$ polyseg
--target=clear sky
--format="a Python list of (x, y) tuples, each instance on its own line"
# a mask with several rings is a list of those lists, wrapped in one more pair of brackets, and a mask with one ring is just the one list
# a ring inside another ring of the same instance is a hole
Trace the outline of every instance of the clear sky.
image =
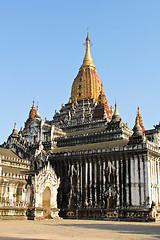
[(60, 109), (62, 103), (64, 104), (68, 102), (71, 92), (72, 83), (77, 74), (85, 53), (85, 48), (83, 44), (85, 40), (88, 27), (92, 44), (91, 53), (99, 77), (103, 84), (109, 105), (114, 105), (115, 99), (117, 100), (119, 112), (124, 122), (128, 122), (129, 127), (133, 128), (138, 105), (140, 108), (140, 112), (143, 118), (143, 122), (146, 129), (151, 129), (154, 125), (159, 123), (160, 117), (160, 109), (159, 105), (160, 99), (160, 0), (89, 0), (74, 1), (34, 0), (6, 0), (0, 2), (0, 106), (1, 110), (0, 125), (0, 143), (6, 141), (13, 128), (16, 121), (18, 130), (23, 126), (28, 116), (32, 103), (33, 97), (39, 104), (39, 111), (42, 118), (46, 117), (51, 120), (55, 111)]

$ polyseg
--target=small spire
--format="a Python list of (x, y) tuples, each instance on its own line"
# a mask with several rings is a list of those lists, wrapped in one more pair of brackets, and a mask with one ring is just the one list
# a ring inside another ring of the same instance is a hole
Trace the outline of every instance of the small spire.
[(89, 28), (87, 28), (87, 35), (86, 42), (87, 40), (90, 41), (89, 34)]
[(112, 117), (112, 121), (111, 119), (112, 122), (116, 122), (120, 121), (121, 118), (118, 112), (117, 106), (117, 102), (115, 100), (115, 109), (114, 113)]
[(91, 66), (95, 68), (95, 66), (94, 66), (90, 51), (90, 40), (89, 33), (89, 29), (87, 29), (87, 34), (86, 41), (85, 46), (86, 44), (86, 51), (85, 56), (83, 60), (83, 64), (81, 65), (81, 69), (82, 68), (86, 67)]
[(29, 116), (30, 119), (33, 119), (35, 117), (36, 111), (34, 103), (35, 103), (33, 99), (33, 104), (30, 111)]
[(18, 134), (22, 134), (23, 129), (21, 125), (21, 127), (18, 133)]
[(140, 125), (140, 122), (138, 117), (136, 117), (135, 121), (135, 125), (133, 129), (133, 136), (142, 136), (142, 132), (143, 134), (142, 129)]
[(37, 101), (37, 108), (35, 116), (35, 118), (40, 118), (39, 112), (39, 108), (38, 103)]
[(14, 131), (17, 131), (16, 122), (14, 125)]
[(32, 109), (35, 109), (34, 103), (35, 103), (34, 99), (33, 102)]
[(106, 104), (107, 102), (106, 97), (104, 93), (103, 86), (102, 82), (101, 84), (101, 89), (98, 99), (98, 104)]
[(116, 99), (115, 101), (115, 110), (114, 114), (118, 116), (120, 116), (118, 112), (117, 103)]
[(138, 105), (137, 111), (137, 115), (135, 121), (135, 127), (138, 123), (142, 129), (142, 131), (145, 131), (145, 127), (144, 129), (142, 118), (139, 111), (139, 107)]
[(16, 124), (15, 122), (14, 126), (11, 136), (11, 137), (16, 138), (18, 137), (18, 133), (16, 125)]

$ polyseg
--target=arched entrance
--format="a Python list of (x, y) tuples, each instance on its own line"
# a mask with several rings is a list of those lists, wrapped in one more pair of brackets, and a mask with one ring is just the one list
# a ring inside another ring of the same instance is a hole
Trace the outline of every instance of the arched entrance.
[(46, 218), (51, 218), (51, 208), (50, 204), (51, 196), (51, 191), (49, 187), (46, 187), (43, 193), (43, 217)]

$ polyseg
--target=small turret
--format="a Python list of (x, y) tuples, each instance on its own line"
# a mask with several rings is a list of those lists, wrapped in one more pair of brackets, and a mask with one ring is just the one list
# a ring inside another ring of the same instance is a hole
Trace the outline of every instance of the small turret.
[(144, 129), (142, 118), (139, 112), (139, 107), (138, 105), (138, 110), (137, 115), (135, 121), (135, 126), (137, 121), (138, 122), (139, 122), (140, 127), (141, 125), (142, 131), (145, 131), (145, 127)]
[(115, 103), (115, 110), (113, 115), (112, 118), (111, 122), (119, 122), (121, 118), (118, 112), (117, 105), (116, 101)]
[(103, 86), (101, 83), (101, 89), (98, 99), (98, 104), (106, 104), (107, 102), (105, 94), (104, 93)]
[(23, 129), (21, 125), (21, 127), (18, 133), (18, 134), (22, 134)]
[(33, 99), (33, 104), (29, 114), (29, 119), (34, 119), (36, 112), (36, 110), (34, 105), (34, 101)]
[(135, 124), (133, 129), (133, 133), (131, 137), (129, 139), (129, 143), (127, 144), (135, 144), (133, 145), (137, 144), (141, 144), (145, 142), (146, 140), (145, 133), (143, 133), (142, 128), (140, 125), (141, 122), (139, 116), (139, 107), (138, 109), (138, 113), (135, 120)]
[(103, 86), (101, 83), (101, 90), (98, 98), (97, 105), (94, 111), (93, 116), (93, 120), (103, 119), (107, 119), (109, 122), (112, 118), (112, 117), (110, 109), (108, 105), (106, 97), (104, 93)]
[(142, 131), (142, 127), (140, 125), (140, 119), (137, 117), (136, 116), (135, 125), (133, 129), (133, 133), (134, 131), (133, 136), (142, 136), (143, 132)]
[(35, 116), (35, 118), (41, 118), (39, 114), (39, 108), (37, 103), (37, 108)]
[(18, 138), (19, 134), (18, 136), (17, 126), (16, 128), (16, 124), (15, 122), (14, 127), (12, 133), (10, 136), (13, 138)]

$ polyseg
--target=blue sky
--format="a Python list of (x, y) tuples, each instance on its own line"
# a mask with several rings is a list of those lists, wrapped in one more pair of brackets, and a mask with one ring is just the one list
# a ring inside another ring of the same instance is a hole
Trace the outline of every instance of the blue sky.
[(0, 2), (0, 83), (1, 88), (0, 99), (1, 112), (0, 125), (0, 143), (6, 141), (13, 128), (16, 121), (18, 130), (23, 126), (28, 116), (32, 103), (33, 97), (39, 104), (39, 111), (42, 118), (46, 117), (51, 120), (54, 114), (55, 109), (60, 110), (61, 104), (67, 103), (70, 96), (72, 83), (78, 72), (79, 68), (82, 63), (85, 52), (84, 44), (86, 36), (87, 28), (89, 28), (91, 41), (93, 44), (91, 48), (91, 54), (99, 77), (103, 84), (109, 105), (114, 105), (115, 99), (117, 100), (119, 112), (124, 122), (128, 122), (129, 128), (133, 127), (138, 106), (139, 106), (145, 128), (149, 129), (159, 122), (160, 118), (159, 104), (160, 94), (160, 0), (119, 0), (79, 1), (29, 0), (25, 1), (19, 0), (6, 0)]

